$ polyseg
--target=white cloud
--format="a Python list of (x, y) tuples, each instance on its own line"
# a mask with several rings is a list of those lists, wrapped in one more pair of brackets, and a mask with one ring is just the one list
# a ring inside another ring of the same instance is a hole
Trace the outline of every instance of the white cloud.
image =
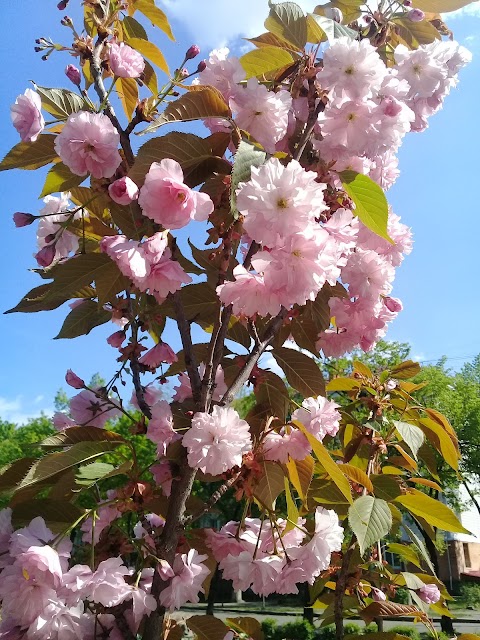
[(460, 18), (465, 16), (476, 17), (480, 18), (480, 1), (477, 1), (465, 6), (458, 10), (450, 13), (444, 14), (442, 16), (447, 22), (453, 19)]
[[(179, 20), (192, 37), (192, 41), (207, 50), (233, 44), (238, 38), (259, 35), (265, 31), (263, 24), (269, 12), (267, 0), (243, 0), (239, 1), (227, 0), (164, 0), (168, 14)], [(311, 11), (319, 4), (319, 0), (296, 0), (305, 12)]]
[[(29, 419), (36, 418), (40, 416), (43, 413), (49, 416), (53, 415), (54, 411), (53, 407), (38, 407), (39, 402), (43, 401), (43, 396), (39, 396), (29, 403), (25, 403), (22, 396), (17, 396), (15, 399), (9, 399), (4, 397), (0, 397), (0, 420), (11, 422), (15, 424), (20, 425), (27, 423)], [(37, 405), (36, 407), (32, 405)]]

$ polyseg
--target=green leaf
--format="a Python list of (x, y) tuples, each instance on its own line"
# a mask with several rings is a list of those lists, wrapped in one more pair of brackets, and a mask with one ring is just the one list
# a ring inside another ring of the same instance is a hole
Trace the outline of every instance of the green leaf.
[(86, 178), (86, 176), (80, 176), (73, 174), (67, 166), (61, 162), (59, 162), (52, 167), (48, 172), (44, 186), (39, 197), (42, 198), (53, 193), (67, 191), (81, 184)]
[(325, 446), (310, 433), (306, 429), (303, 424), (297, 421), (293, 421), (293, 424), (302, 431), (307, 438), (318, 460), (332, 480), (346, 498), (349, 503), (353, 503), (352, 499), (350, 485), (346, 477), (339, 466), (334, 462)]
[(143, 26), (136, 19), (131, 16), (126, 16), (120, 23), (122, 27), (124, 39), (127, 44), (130, 38), (138, 38), (148, 40), (148, 36), (146, 31)]
[(174, 42), (175, 39), (166, 15), (162, 10), (155, 6), (154, 0), (135, 0), (133, 7), (147, 17), (151, 22), (153, 24), (159, 28)]
[(111, 318), (111, 313), (105, 310), (95, 302), (91, 300), (86, 300), (74, 307), (67, 316), (58, 335), (53, 339), (69, 339), (88, 334), (94, 327), (107, 323)]
[(253, 493), (256, 500), (263, 506), (271, 510), (275, 508), (275, 502), (278, 497), (285, 489), (284, 480), (285, 475), (281, 466), (274, 462), (265, 461), (261, 464), (262, 470), (261, 474), (254, 488)]
[(414, 545), (407, 545), (396, 543), (389, 543), (387, 549), (391, 553), (399, 556), (404, 562), (412, 564), (416, 566), (421, 569), (422, 567), (420, 559)]
[(34, 170), (56, 160), (58, 156), (54, 148), (54, 143), (57, 136), (49, 134), (43, 134), (39, 136), (35, 142), (21, 142), (16, 145), (9, 151), (0, 164), (0, 171), (18, 168), (26, 170)]
[(120, 271), (116, 264), (112, 260), (110, 265), (106, 265), (97, 275), (95, 283), (99, 305), (114, 301), (118, 292), (123, 291), (129, 287), (129, 281)]
[(146, 40), (139, 38), (129, 38), (129, 45), (150, 61), (156, 65), (170, 77), (170, 71), (166, 60), (163, 54), (156, 45)]
[(238, 617), (236, 618), (227, 618), (226, 622), (229, 627), (238, 633), (244, 634), (252, 640), (264, 640), (264, 636), (261, 623), (253, 617)]
[(224, 136), (225, 147), (214, 149), (212, 144), (218, 142), (218, 138), (201, 138), (191, 133), (171, 132), (162, 137), (151, 139), (139, 149), (135, 162), (129, 173), (130, 178), (136, 182), (139, 187), (143, 185), (145, 177), (153, 162), (159, 162), (163, 159), (170, 158), (177, 161), (181, 166), (184, 173), (185, 182), (192, 188), (203, 182), (214, 172), (226, 175), (230, 173), (231, 169), (230, 163), (221, 157), (229, 144), (230, 136)]
[[(333, 42), (335, 39), (346, 36), (354, 39), (358, 36), (357, 32), (331, 19), (313, 13), (308, 15), (308, 19), (314, 21), (317, 26), (325, 35), (329, 42)], [(319, 35), (319, 32), (313, 30), (313, 23), (310, 28), (310, 34)]]
[(416, 549), (420, 554), (422, 558), (426, 563), (428, 567), (434, 576), (436, 576), (435, 568), (434, 567), (429, 554), (422, 539), (418, 537), (416, 533), (412, 530), (403, 522), (402, 523), (403, 527), (412, 541), (412, 547)]
[(370, 496), (366, 495), (355, 500), (349, 508), (348, 517), (349, 525), (356, 536), (359, 544), (361, 556), (364, 556), (366, 551), (374, 544), (388, 534), (392, 526), (392, 516), (387, 503), (383, 500)]
[(453, 511), (445, 504), (428, 496), (424, 493), (415, 489), (410, 489), (408, 493), (395, 498), (395, 502), (400, 504), (412, 514), (420, 517), (424, 519), (431, 525), (446, 531), (471, 534), (461, 523)]
[(239, 60), (246, 73), (246, 78), (261, 76), (270, 72), (276, 71), (285, 67), (289, 66), (294, 63), (294, 58), (290, 52), (282, 48), (274, 46), (266, 46), (250, 51), (243, 55)]
[(127, 118), (131, 118), (137, 106), (139, 98), (138, 87), (136, 80), (133, 78), (118, 78), (115, 89), (122, 105)]
[(233, 116), (221, 93), (213, 87), (199, 85), (193, 87), (186, 93), (176, 100), (170, 103), (159, 117), (138, 135), (143, 135), (154, 132), (162, 125), (173, 122), (185, 122), (203, 119), (213, 117), (221, 117), (229, 119)]
[(49, 269), (46, 273), (49, 278), (53, 278), (54, 282), (50, 291), (47, 295), (46, 299), (60, 295), (67, 296), (81, 288), (89, 285), (99, 277), (101, 278), (102, 272), (110, 270), (111, 260), (106, 254), (94, 253), (80, 254), (63, 263), (58, 264)]
[(78, 469), (78, 473), (76, 475), (76, 484), (84, 486), (91, 486), (104, 477), (110, 475), (115, 468), (114, 465), (101, 462), (94, 462), (87, 465), (82, 466)]
[(213, 616), (204, 615), (206, 616), (193, 616), (187, 619), (186, 623), (188, 627), (195, 635), (198, 640), (224, 640), (229, 628), (220, 619)]
[(65, 120), (73, 113), (83, 110), (88, 110), (88, 105), (84, 98), (69, 90), (63, 89), (51, 89), (34, 85), (41, 98), (43, 108), (49, 113), (58, 119)]
[(401, 491), (399, 481), (393, 476), (384, 473), (378, 475), (374, 474), (370, 476), (374, 489), (375, 496), (389, 502), (401, 495)]
[(54, 434), (46, 438), (37, 445), (43, 448), (56, 448), (69, 447), (75, 444), (83, 442), (102, 442), (125, 443), (124, 438), (115, 432), (90, 426), (72, 426), (65, 430)]
[[(446, 432), (444, 428), (435, 421), (428, 418), (422, 418), (416, 423), (426, 436), (428, 443), (438, 451), (443, 457), (446, 462), (456, 471), (458, 472), (460, 455), (458, 450), (453, 441), (451, 436)], [(428, 450), (423, 449), (420, 456), (427, 463), (431, 462), (426, 459), (428, 455)]]
[(266, 160), (266, 153), (260, 150), (254, 145), (242, 139), (235, 155), (232, 173), (231, 186), (231, 207), (235, 217), (237, 218), (239, 214), (236, 205), (236, 190), (241, 182), (247, 182), (250, 180), (252, 167), (258, 167), (264, 164)]
[(405, 41), (410, 48), (415, 49), (424, 44), (428, 44), (434, 42), (435, 39), (441, 40), (441, 35), (431, 22), (425, 19), (419, 22), (413, 22), (407, 17), (399, 17), (393, 19), (392, 22), (396, 25), (395, 30), (400, 37)]
[(14, 506), (12, 512), (12, 522), (15, 528), (24, 527), (28, 525), (35, 517), (41, 516), (45, 521), (48, 527), (55, 533), (60, 533), (64, 531), (81, 517), (84, 511), (70, 502), (52, 500), (48, 498), (43, 498), (23, 502)]
[(355, 206), (354, 214), (356, 214), (365, 226), (378, 235), (393, 244), (392, 240), (389, 236), (387, 231), (388, 217), (388, 203), (384, 193), (380, 186), (367, 176), (351, 171), (343, 171), (340, 174), (344, 189), (353, 202)]
[(94, 459), (114, 450), (119, 446), (118, 442), (99, 441), (101, 442), (81, 442), (74, 445), (67, 450), (50, 454), (37, 461), (23, 479), (19, 486), (20, 489), (34, 485), (69, 469), (94, 460)]
[[(288, 478), (284, 475), (284, 485), (286, 498), (287, 510), (287, 514), (288, 518), (292, 523), (296, 523), (298, 521), (299, 513), (298, 509), (292, 495)], [(291, 529), (294, 525), (288, 522), (287, 529)]]
[(275, 359), (277, 363), (284, 372), (287, 380), (290, 385), (306, 397), (315, 397), (320, 395), (325, 396), (325, 385), (323, 376), (316, 362), (308, 356), (296, 350), (281, 347), (276, 349), (272, 350), (271, 354)]
[(404, 616), (424, 615), (415, 605), (405, 605), (396, 603), (389, 601), (384, 601), (382, 602), (373, 602), (363, 609), (359, 610), (359, 614), (367, 624), (371, 622), (377, 617)]
[(351, 480), (356, 483), (361, 485), (366, 488), (369, 493), (374, 493), (374, 488), (372, 483), (368, 475), (361, 469), (353, 465), (347, 464), (340, 464), (339, 466), (342, 472)]
[(265, 28), (277, 36), (286, 40), (297, 47), (298, 50), (302, 50), (305, 46), (307, 42), (307, 23), (306, 18), (300, 6), (293, 2), (285, 2), (274, 4), (269, 0), (270, 13), (265, 22)]
[(328, 382), (326, 388), (328, 392), (343, 391), (359, 390), (360, 386), (360, 381), (352, 378), (344, 377), (336, 377)]
[(6, 314), (18, 312), (29, 313), (56, 309), (71, 298), (89, 298), (95, 295), (94, 289), (90, 287), (85, 287), (71, 294), (64, 296), (60, 293), (53, 295), (53, 283), (47, 283), (36, 287), (26, 294), (22, 299), (15, 307), (4, 312)]
[(418, 460), (417, 454), (424, 441), (424, 435), (421, 429), (418, 427), (402, 421), (394, 421), (395, 428), (405, 443), (407, 444), (411, 451), (415, 460)]
[(415, 377), (419, 373), (421, 369), (420, 365), (416, 362), (408, 360), (394, 367), (390, 371), (391, 377), (400, 380), (404, 380)]
[(281, 48), (288, 51), (296, 53), (296, 47), (284, 39), (270, 32), (265, 33), (253, 38), (244, 38), (249, 42), (253, 44), (258, 48), (271, 46)]

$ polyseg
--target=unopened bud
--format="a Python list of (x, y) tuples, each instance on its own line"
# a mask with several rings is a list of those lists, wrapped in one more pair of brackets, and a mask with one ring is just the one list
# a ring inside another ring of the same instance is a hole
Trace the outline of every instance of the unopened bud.
[(372, 590), (371, 594), (372, 598), (375, 602), (379, 602), (386, 601), (386, 596), (383, 592), (378, 589), (372, 586)]
[(62, 11), (63, 11), (67, 8), (69, 1), (70, 0), (62, 0), (57, 4), (57, 8)]
[(51, 265), (54, 259), (56, 251), (56, 247), (53, 245), (47, 245), (40, 250), (35, 256), (37, 262), (41, 267), (45, 268)]
[(65, 17), (61, 20), (61, 24), (64, 26), (73, 26), (73, 22), (71, 18), (68, 16), (63, 16)]
[(408, 14), (408, 19), (413, 22), (419, 22), (423, 21), (425, 17), (425, 13), (422, 10), (414, 8)]
[(373, 20), (373, 18), (371, 16), (367, 15), (365, 17), (364, 15), (364, 20), (366, 24), (370, 24)]
[(184, 57), (188, 60), (192, 59), (199, 55), (200, 51), (200, 49), (198, 45), (192, 45), (187, 51)]
[(55, 241), (56, 234), (50, 234), (45, 237), (45, 241), (48, 245), (49, 244)]
[(184, 68), (179, 71), (179, 76), (183, 78), (185, 78), (189, 76), (189, 71), (185, 68)]
[(48, 59), (48, 54), (45, 55), (41, 57), (43, 58), (40, 58), (44, 61), (47, 61)]
[(41, 47), (36, 46), (35, 48), (34, 46), (34, 51), (37, 52), (39, 52), (43, 50)]
[(403, 6), (408, 7), (412, 6), (412, 0), (403, 0)]
[(331, 8), (326, 8), (325, 11), (325, 17), (326, 17), (333, 20), (338, 23), (341, 23), (343, 19), (343, 15), (341, 10), (335, 7)]
[(383, 301), (388, 310), (394, 313), (397, 313), (403, 310), (403, 306), (401, 301), (399, 299), (388, 296), (383, 297)]
[(198, 73), (200, 73), (204, 71), (205, 70), (207, 65), (206, 60), (202, 60), (198, 65), (197, 70)]
[(66, 371), (66, 374), (65, 379), (68, 385), (74, 388), (75, 389), (81, 389), (85, 387), (85, 382), (70, 369)]
[(69, 64), (65, 69), (65, 73), (67, 77), (74, 85), (79, 86), (81, 81), (81, 76), (80, 72), (78, 68), (71, 64)]
[(36, 218), (35, 216), (29, 213), (17, 212), (13, 216), (13, 220), (16, 227), (18, 228), (27, 226), (33, 223)]

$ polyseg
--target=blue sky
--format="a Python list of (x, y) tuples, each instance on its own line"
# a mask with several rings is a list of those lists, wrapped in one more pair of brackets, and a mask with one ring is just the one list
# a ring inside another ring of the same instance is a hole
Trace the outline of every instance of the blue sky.
[[(480, 5), (479, 1), (469, 8), (451, 15), (447, 20), (457, 39), (474, 53), (473, 63), (461, 73), (460, 85), (447, 99), (444, 110), (431, 119), (429, 129), (421, 134), (408, 134), (400, 153), (401, 176), (388, 196), (396, 213), (414, 229), (415, 249), (398, 271), (394, 293), (403, 300), (405, 309), (389, 330), (388, 338), (411, 342), (415, 356), (422, 360), (434, 360), (443, 355), (450, 357), (452, 368), (461, 365), (464, 357), (480, 353), (478, 277), (478, 237), (480, 209), (478, 191), (478, 150), (480, 143), (478, 120), (478, 79), (480, 75)], [(69, 309), (65, 306), (56, 311), (33, 314), (13, 314), (0, 316), (2, 363), (0, 367), (0, 418), (21, 421), (42, 411), (50, 412), (56, 390), (64, 384), (64, 372), (70, 367), (87, 380), (97, 370), (107, 378), (114, 372), (115, 352), (104, 340), (115, 328), (108, 325), (95, 330), (88, 336), (73, 340), (53, 340)], [(4, 28), (0, 45), (4, 81), (0, 99), (0, 153), (2, 157), (19, 139), (10, 123), (9, 106), (32, 80), (43, 86), (68, 86), (62, 70), (72, 59), (66, 54), (55, 54), (45, 63), (33, 50), (35, 37), (48, 36), (59, 42), (69, 43), (69, 31), (58, 24), (63, 14), (56, 9), (57, 0), (24, 0), (2, 4), (0, 15)], [(186, 48), (194, 42), (200, 44), (204, 57), (211, 48), (227, 45), (238, 52), (244, 45), (239, 36), (258, 35), (268, 11), (267, 0), (206, 0), (156, 0), (169, 14), (177, 41), (173, 44), (157, 30), (152, 38), (163, 50), (172, 67), (180, 61)], [(13, 307), (24, 294), (39, 283), (39, 277), (27, 270), (34, 267), (35, 227), (15, 229), (10, 216), (16, 211), (37, 212), (41, 205), (37, 197), (43, 185), (45, 170), (15, 171), (0, 173), (2, 251), (0, 255), (1, 277), (0, 311)], [(74, 19), (79, 15), (78, 0), (72, 0), (68, 12)], [(312, 10), (317, 2), (310, 0), (299, 0), (304, 10)], [(172, 346), (179, 343), (172, 336)]]

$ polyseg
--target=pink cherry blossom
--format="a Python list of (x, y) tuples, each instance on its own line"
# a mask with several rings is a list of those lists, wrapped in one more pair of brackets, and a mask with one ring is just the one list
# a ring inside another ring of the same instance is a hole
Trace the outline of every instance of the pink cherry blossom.
[(87, 425), (102, 428), (108, 420), (113, 419), (121, 415), (120, 410), (112, 406), (112, 404), (99, 393), (96, 395), (95, 391), (100, 391), (97, 389), (91, 390), (87, 389), (74, 396), (70, 401), (70, 413), (73, 420), (79, 425)]
[(266, 437), (263, 444), (264, 459), (287, 463), (289, 458), (296, 460), (304, 460), (306, 456), (310, 453), (311, 447), (305, 435), (296, 429), (282, 428), (279, 432), (270, 432)]
[(165, 496), (168, 497), (170, 496), (173, 479), (172, 469), (169, 460), (163, 460), (151, 467), (150, 470), (154, 478), (157, 485), (160, 486)]
[(73, 606), (83, 599), (87, 597), (87, 591), (90, 580), (93, 574), (89, 566), (78, 564), (74, 564), (69, 571), (64, 573), (62, 579), (62, 588), (58, 592), (59, 594), (66, 603)]
[(11, 563), (11, 558), (9, 555), (10, 541), (10, 537), (13, 532), (13, 529), (11, 521), (12, 509), (8, 507), (7, 508), (0, 510), (0, 570)]
[(10, 112), (13, 125), (19, 134), (23, 142), (35, 142), (45, 126), (45, 121), (41, 112), (41, 99), (38, 93), (28, 88), (23, 95), (19, 95), (14, 104), (10, 107)]
[(53, 426), (58, 430), (63, 430), (72, 426), (76, 425), (75, 421), (73, 420), (63, 412), (55, 412), (52, 419)]
[(340, 98), (344, 97), (355, 99), (369, 97), (378, 90), (388, 70), (376, 50), (367, 38), (359, 41), (346, 37), (342, 37), (335, 40), (324, 53), (322, 71), (317, 75), (317, 79), (323, 88), (332, 90), (335, 97)]
[(81, 111), (70, 115), (60, 134), (55, 138), (55, 149), (61, 159), (74, 174), (82, 176), (89, 173), (96, 178), (107, 178), (113, 175), (122, 161), (118, 149), (120, 137), (118, 132), (106, 115)]
[(125, 576), (129, 575), (130, 571), (124, 564), (120, 557), (113, 557), (101, 562), (88, 583), (88, 597), (93, 601), (102, 604), (106, 607), (111, 607), (117, 605), (131, 597), (131, 591), (130, 587), (125, 581)]
[(388, 296), (383, 297), (383, 301), (385, 305), (390, 312), (397, 313), (403, 310), (403, 306), (401, 301), (399, 299)]
[(441, 596), (440, 590), (437, 585), (432, 583), (433, 584), (426, 584), (417, 591), (418, 597), (424, 602), (428, 604), (433, 604), (439, 601)]
[(161, 400), (152, 407), (152, 418), (148, 424), (146, 436), (157, 445), (157, 453), (158, 457), (164, 457), (169, 444), (181, 437), (174, 431), (173, 424), (173, 416), (168, 401)]
[(200, 555), (195, 549), (191, 549), (187, 554), (177, 555), (172, 568), (175, 575), (171, 580), (168, 586), (160, 593), (160, 604), (170, 610), (178, 609), (187, 602), (197, 603), (199, 600), (198, 594), (203, 592), (202, 584), (206, 577), (210, 571), (202, 562), (207, 559), (207, 555)]
[(109, 65), (111, 70), (116, 77), (125, 78), (137, 78), (143, 73), (145, 66), (145, 62), (142, 55), (123, 42), (118, 43), (111, 42), (108, 49), (109, 55)]
[(274, 293), (269, 291), (262, 276), (247, 271), (241, 264), (234, 268), (233, 273), (235, 280), (218, 286), (216, 290), (221, 302), (225, 305), (232, 305), (233, 313), (237, 316), (253, 317), (258, 314), (259, 316), (276, 315), (280, 312), (281, 304), (278, 296)]
[(22, 553), (16, 555), (16, 561), (29, 576), (43, 584), (49, 585), (53, 588), (57, 588), (60, 584), (62, 577), (62, 568), (59, 555), (55, 549), (48, 545), (32, 546)]
[(375, 298), (381, 293), (388, 294), (391, 290), (391, 283), (394, 279), (395, 273), (393, 266), (384, 258), (374, 251), (357, 249), (349, 258), (347, 263), (342, 272), (342, 280), (349, 284), (349, 291), (352, 296), (359, 296)]
[(85, 382), (70, 369), (68, 369), (65, 378), (68, 385), (76, 389), (80, 389), (84, 387), (85, 386)]
[(169, 345), (163, 342), (160, 342), (152, 348), (139, 359), (139, 363), (153, 370), (159, 367), (162, 362), (170, 365), (177, 361), (178, 359), (175, 353)]
[[(80, 220), (82, 215), (79, 211), (75, 214), (68, 213), (68, 210), (71, 205), (69, 201), (70, 193), (61, 193), (59, 197), (53, 196), (47, 196), (43, 201), (45, 205), (40, 211), (40, 216), (45, 216), (40, 219), (37, 229), (37, 243), (40, 250), (49, 247), (53, 252), (53, 260), (59, 260), (78, 250), (79, 243), (78, 236), (69, 231), (61, 225), (70, 220)], [(50, 237), (55, 237), (54, 243), (51, 242)]]
[[(182, 402), (186, 399), (192, 397), (191, 383), (187, 373), (179, 373), (178, 380), (181, 386), (177, 387), (174, 387), (175, 394), (173, 398), (175, 402)], [(222, 367), (219, 365), (215, 373), (214, 388), (212, 398), (215, 401), (220, 401), (225, 393), (227, 392), (227, 388)], [(205, 364), (202, 363), (198, 369), (200, 378), (203, 379), (205, 372)]]
[(387, 232), (394, 242), (394, 245), (371, 231), (361, 223), (359, 225), (358, 244), (361, 248), (374, 251), (389, 261), (394, 267), (398, 267), (402, 263), (404, 256), (410, 254), (413, 248), (412, 230), (404, 224), (400, 222), (400, 217), (391, 211), (389, 212)]
[(326, 185), (316, 182), (316, 173), (305, 171), (297, 161), (293, 160), (285, 168), (277, 158), (272, 158), (258, 168), (253, 166), (251, 178), (247, 183), (240, 183), (237, 193), (237, 208), (245, 216), (244, 229), (251, 238), (271, 248), (281, 245), (286, 237), (296, 233), (301, 233), (310, 238), (314, 233), (313, 223), (327, 207), (324, 202), (323, 191)]
[[(81, 531), (83, 532), (82, 541), (88, 544), (98, 544), (102, 532), (109, 527), (112, 522), (122, 515), (118, 510), (116, 504), (108, 504), (104, 506), (101, 502), (98, 505), (98, 509), (95, 515), (95, 527), (93, 527), (93, 518), (91, 517), (87, 518), (81, 525)], [(115, 491), (108, 491), (107, 494), (108, 499), (107, 502), (115, 498)]]
[(84, 605), (80, 604), (74, 607), (70, 607), (58, 600), (54, 601), (50, 601), (43, 612), (35, 619), (29, 627), (26, 637), (29, 640), (50, 640), (82, 640), (83, 638), (90, 637), (95, 625), (95, 617), (84, 613)]
[(376, 602), (380, 602), (388, 600), (384, 592), (377, 588), (373, 587), (372, 587), (371, 591), (371, 595), (372, 599)]
[[(144, 387), (144, 398), (147, 404), (153, 409), (155, 404), (164, 399), (164, 394), (161, 388), (152, 383), (150, 383)], [(132, 405), (138, 409), (138, 400), (135, 391), (132, 394), (130, 401)]]
[(188, 463), (192, 467), (201, 469), (205, 473), (218, 475), (242, 463), (242, 455), (250, 450), (252, 446), (248, 423), (240, 418), (237, 412), (232, 408), (215, 405), (211, 414), (200, 412), (195, 414), (192, 420), (192, 426), (183, 437), (183, 445), (188, 449)]
[(286, 135), (288, 123), (288, 115), (292, 102), (291, 94), (287, 91), (281, 90), (276, 93), (267, 89), (264, 85), (259, 83), (257, 79), (252, 77), (247, 81), (247, 85), (238, 89), (230, 101), (231, 110), (236, 112), (235, 121), (239, 127), (249, 132), (264, 148), (269, 153), (274, 153), (276, 144)]
[(164, 227), (170, 229), (177, 229), (186, 226), (191, 220), (204, 221), (213, 212), (214, 206), (210, 198), (207, 194), (192, 190), (183, 182), (184, 178), (182, 169), (177, 161), (169, 159), (165, 159), (158, 163), (153, 163), (146, 176), (144, 186), (140, 189), (139, 203), (145, 215)]
[[(10, 554), (15, 557), (28, 551), (30, 547), (39, 547), (49, 543), (56, 537), (52, 531), (46, 526), (45, 520), (41, 517), (35, 517), (28, 526), (14, 531), (10, 539)], [(71, 541), (67, 538), (63, 538), (56, 548), (63, 568), (66, 569), (66, 563), (70, 556), (72, 545)]]
[(302, 423), (308, 431), (318, 439), (322, 440), (326, 435), (335, 436), (338, 432), (341, 415), (337, 409), (339, 405), (319, 395), (317, 398), (310, 397), (303, 400), (301, 408), (295, 410), (292, 415), (292, 420), (296, 420)]
[(222, 48), (211, 52), (205, 68), (200, 74), (198, 80), (199, 84), (213, 86), (221, 92), (227, 102), (238, 90), (238, 84), (245, 79), (246, 73), (238, 59), (232, 56), (228, 57), (229, 52), (229, 48)]
[(137, 185), (127, 176), (119, 179), (109, 185), (108, 190), (110, 197), (116, 204), (123, 205), (127, 205), (138, 198), (139, 190)]
[(410, 86), (410, 97), (417, 96), (421, 98), (426, 98), (432, 95), (440, 86), (443, 80), (445, 80), (447, 75), (445, 68), (434, 56), (431, 48), (423, 45), (417, 49), (410, 50), (404, 45), (398, 45), (394, 53), (396, 64), (398, 79), (407, 81)]
[(23, 627), (30, 625), (45, 609), (50, 601), (57, 599), (56, 592), (50, 585), (38, 581), (23, 570), (19, 562), (3, 569), (0, 582), (0, 599), (2, 603), (2, 618), (10, 619), (15, 623)]

